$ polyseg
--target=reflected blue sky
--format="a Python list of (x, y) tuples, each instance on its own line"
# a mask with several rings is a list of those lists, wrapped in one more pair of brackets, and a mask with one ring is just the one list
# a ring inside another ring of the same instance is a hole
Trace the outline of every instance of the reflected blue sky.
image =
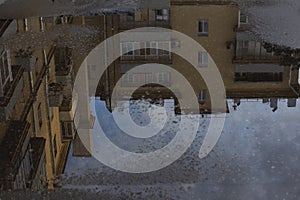
[[(230, 112), (227, 116), (222, 136), (213, 151), (207, 158), (200, 160), (197, 156), (197, 152), (201, 144), (205, 130), (209, 121), (208, 119), (200, 128), (196, 139), (190, 148), (182, 158), (166, 168), (159, 171), (142, 175), (134, 175), (115, 171), (105, 166), (92, 158), (76, 158), (69, 155), (65, 171), (67, 179), (65, 181), (65, 187), (69, 187), (106, 188), (111, 186), (111, 192), (114, 192), (113, 187), (117, 185), (127, 187), (128, 183), (131, 187), (137, 186), (142, 183), (147, 187), (147, 185), (155, 186), (162, 188), (172, 185), (182, 187), (182, 184), (192, 184), (187, 191), (195, 197), (219, 198), (225, 192), (227, 197), (221, 199), (230, 199), (239, 197), (244, 192), (249, 198), (242, 199), (266, 199), (284, 197), (288, 194), (291, 196), (299, 195), (300, 187), (300, 167), (299, 162), (300, 140), (300, 124), (299, 122), (300, 110), (299, 106), (292, 108), (287, 108), (287, 101), (283, 100), (279, 101), (278, 106), (278, 110), (273, 113), (268, 104), (263, 104), (261, 100), (255, 101), (242, 101), (236, 112), (232, 109), (233, 101), (229, 100)], [(103, 102), (97, 101), (99, 110), (103, 115), (107, 116), (107, 120), (112, 120), (112, 115), (106, 108)], [(68, 180), (68, 175), (72, 175), (72, 179)], [(80, 182), (74, 181), (81, 177)], [(186, 193), (181, 191), (180, 196)], [(107, 180), (103, 181), (105, 175)], [(139, 188), (143, 191), (146, 188)], [(114, 127), (109, 127), (112, 131)]]

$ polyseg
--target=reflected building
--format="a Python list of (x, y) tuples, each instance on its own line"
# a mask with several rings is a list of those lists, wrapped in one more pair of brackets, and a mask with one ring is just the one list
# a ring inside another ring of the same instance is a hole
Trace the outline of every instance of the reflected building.
[[(0, 78), (1, 76), (0, 89), (0, 125), (1, 173), (0, 188), (5, 190), (8, 189), (33, 189), (52, 188), (57, 186), (60, 174), (63, 172), (71, 141), (74, 135), (74, 130), (73, 119), (67, 114), (69, 106), (66, 98), (63, 94), (71, 91), (72, 84), (72, 72), (71, 51), (66, 48), (57, 47), (54, 45), (50, 45), (38, 50), (28, 44), (23, 47), (19, 48), (8, 42), (6, 45), (5, 41), (1, 47)], [(22, 35), (25, 40), (30, 38), (35, 33), (42, 33), (63, 23), (71, 23), (73, 18), (67, 17), (57, 17), (41, 18), (36, 17), (31, 18), (12, 20), (1, 20), (1, 38), (12, 38)]]
[[(73, 156), (91, 156), (92, 144), (92, 129), (95, 118), (91, 115), (89, 106), (90, 96), (96, 95), (106, 102), (107, 107), (111, 112), (118, 106), (118, 102), (112, 99), (112, 94), (118, 82), (124, 93), (118, 97), (118, 101), (143, 99), (151, 99), (152, 103), (165, 102), (161, 99), (174, 99), (174, 110), (175, 114), (191, 113), (212, 114), (210, 95), (203, 78), (187, 61), (170, 51), (180, 47), (180, 43), (166, 31), (161, 33), (161, 38), (155, 41), (149, 40), (121, 41), (113, 47), (123, 55), (111, 63), (99, 82), (95, 81), (99, 78), (95, 72), (98, 63), (93, 60), (84, 60), (87, 54), (81, 54), (66, 45), (57, 45), (55, 42), (41, 50), (26, 48), (16, 49), (6, 44), (0, 47), (0, 189), (30, 189), (53, 188), (59, 186), (59, 177), (63, 172), (71, 142), (73, 141)], [(33, 32), (42, 32), (69, 24), (75, 24), (87, 27), (96, 27), (101, 30), (89, 50), (111, 36), (130, 29), (144, 27), (156, 27), (169, 28), (185, 34), (203, 46), (206, 51), (192, 52), (197, 58), (197, 68), (209, 68), (210, 56), (217, 65), (225, 85), (226, 97), (234, 100), (235, 109), (245, 99), (262, 99), (263, 103), (269, 103), (272, 110), (276, 111), (279, 99), (288, 99), (287, 107), (295, 107), (300, 90), (298, 81), (299, 73), (299, 66), (291, 65), (281, 65), (282, 58), (266, 47), (264, 42), (250, 31), (249, 18), (239, 8), (235, 1), (223, 0), (170, 0), (162, 0), (150, 5), (141, 0), (140, 9), (133, 13), (111, 14), (112, 15), (69, 17), (70, 16), (34, 18), (0, 21), (0, 36), (5, 37), (11, 34), (29, 35)], [(156, 63), (170, 66), (184, 76), (191, 85), (198, 100), (198, 105), (194, 108), (180, 108), (179, 99), (191, 94), (177, 93), (175, 74), (171, 71), (156, 71), (150, 68), (130, 73), (131, 68), (147, 63)], [(85, 75), (81, 86), (87, 88), (86, 93), (72, 97), (74, 80), (81, 65)], [(85, 137), (79, 137), (74, 126), (84, 127)], [(133, 87), (139, 87), (131, 96), (126, 95), (126, 90), (130, 91)], [(87, 106), (77, 107), (79, 101), (85, 101)], [(174, 86), (176, 90), (170, 91), (166, 86)], [(92, 94), (92, 88), (96, 89), (96, 94)], [(75, 118), (76, 111), (82, 113)], [(102, 52), (102, 57), (110, 56)]]
[[(170, 28), (185, 34), (203, 46), (206, 51), (202, 52), (191, 52), (191, 54), (197, 53), (198, 59), (198, 67), (203, 68), (209, 67), (209, 56), (216, 64), (222, 77), (225, 86), (227, 99), (234, 99), (236, 106), (240, 105), (241, 101), (263, 99), (264, 102), (269, 102), (273, 111), (277, 110), (277, 102), (282, 99), (287, 99), (289, 107), (296, 106), (296, 100), (299, 96), (298, 70), (299, 66), (282, 64), (282, 57), (272, 50), (268, 49), (264, 42), (250, 30), (249, 17), (241, 11), (235, 1), (223, 1), (215, 0), (211, 1), (171, 0), (164, 3), (150, 5), (142, 4), (140, 9), (134, 13), (120, 14), (120, 32), (141, 27), (157, 27)], [(105, 103), (111, 112), (116, 106), (116, 102), (111, 102), (111, 95), (119, 79), (124, 92), (127, 88), (145, 84), (137, 89), (131, 99), (147, 98), (160, 99), (176, 98), (176, 94), (171, 94), (166, 87), (160, 85), (176, 85), (172, 81), (173, 74), (167, 72), (161, 73), (149, 69), (134, 73), (127, 73), (136, 66), (146, 63), (161, 63), (172, 67), (185, 76), (192, 86), (199, 102), (199, 112), (205, 114), (211, 114), (211, 108), (210, 95), (204, 80), (187, 61), (175, 54), (160, 49), (174, 49), (181, 46), (174, 38), (166, 36), (158, 41), (120, 41), (120, 51), (123, 55), (109, 67), (108, 72), (99, 83), (98, 94)], [(119, 100), (128, 100), (128, 95), (123, 95)], [(181, 109), (176, 109), (177, 114), (181, 113)], [(147, 84), (155, 81), (155, 85)], [(176, 108), (181, 107), (176, 104)]]

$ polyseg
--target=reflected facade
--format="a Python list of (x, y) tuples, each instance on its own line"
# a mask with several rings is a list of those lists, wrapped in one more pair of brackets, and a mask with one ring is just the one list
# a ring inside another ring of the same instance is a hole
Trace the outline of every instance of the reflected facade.
[[(215, 0), (210, 1), (172, 0), (156, 5), (141, 4), (140, 9), (133, 13), (114, 14), (99, 16), (80, 16), (38, 17), (0, 21), (0, 34), (1, 38), (19, 37), (30, 38), (33, 33), (46, 33), (62, 27), (80, 26), (100, 30), (89, 47), (82, 53), (73, 47), (50, 40), (49, 44), (38, 50), (27, 45), (25, 49), (8, 40), (0, 45), (0, 186), (0, 190), (17, 189), (39, 189), (60, 187), (60, 176), (64, 170), (71, 143), (73, 142), (73, 156), (90, 157), (92, 148), (92, 129), (95, 118), (91, 115), (89, 105), (84, 108), (77, 108), (77, 99), (72, 98), (74, 80), (80, 66), (85, 64), (86, 74), (84, 85), (88, 88), (99, 77), (93, 73), (96, 65), (84, 60), (90, 50), (104, 40), (118, 33), (135, 28), (146, 27), (156, 27), (169, 28), (185, 34), (201, 44), (207, 50), (202, 52), (192, 52), (198, 57), (198, 68), (208, 68), (212, 57), (220, 72), (225, 86), (227, 99), (234, 99), (234, 110), (244, 101), (260, 99), (264, 103), (269, 103), (271, 111), (275, 112), (278, 107), (278, 100), (287, 99), (287, 107), (295, 107), (299, 96), (299, 66), (291, 61), (300, 56), (292, 53), (287, 56), (275, 49), (251, 32), (248, 16), (240, 10), (236, 2)], [(112, 101), (112, 94), (117, 82), (121, 81), (121, 86), (123, 90), (143, 84), (130, 98), (126, 95), (119, 97), (119, 101), (146, 99), (151, 99), (154, 104), (163, 99), (175, 99), (174, 112), (179, 115), (184, 113), (217, 114), (211, 112), (210, 94), (203, 79), (186, 60), (175, 54), (160, 49), (177, 49), (181, 44), (172, 38), (167, 36), (158, 41), (120, 41), (116, 48), (123, 54), (120, 58), (112, 63), (96, 85), (97, 89), (96, 94), (87, 93), (82, 95), (87, 99), (95, 95), (105, 102), (107, 107), (111, 112), (118, 107), (118, 102)], [(178, 96), (161, 85), (173, 85), (173, 74), (169, 72), (153, 72), (152, 68), (135, 73), (126, 73), (131, 69), (144, 63), (158, 63), (170, 66), (185, 76), (192, 86), (198, 98), (199, 107), (182, 110), (178, 104)], [(85, 148), (76, 133), (75, 124), (80, 121), (74, 117), (76, 110), (86, 111), (88, 118), (86, 122), (87, 140), (90, 146)], [(148, 84), (150, 81), (157, 84)]]
[[(135, 13), (121, 14), (119, 31), (143, 27), (160, 27), (173, 29), (189, 36), (203, 46), (208, 52), (196, 52), (198, 57), (198, 67), (203, 68), (209, 67), (209, 54), (215, 62), (220, 72), (225, 85), (227, 99), (234, 99), (238, 106), (242, 100), (259, 99), (265, 103), (271, 102), (270, 106), (275, 112), (278, 100), (287, 99), (289, 107), (294, 106), (297, 98), (299, 97), (298, 66), (285, 61), (286, 57), (281, 56), (273, 49), (268, 48), (267, 44), (250, 31), (249, 17), (240, 11), (236, 3), (229, 1), (214, 1), (210, 4), (206, 1), (171, 1), (170, 5), (162, 6), (155, 8), (143, 8)], [(161, 41), (150, 41), (146, 42), (128, 41), (120, 42), (120, 53), (132, 50), (125, 54), (109, 68), (107, 76), (102, 78), (102, 82), (100, 82), (98, 95), (106, 102), (108, 109), (112, 111), (116, 106), (116, 102), (111, 102), (111, 96), (117, 81), (121, 79), (122, 90), (145, 83), (145, 87), (140, 87), (135, 93), (135, 98), (164, 98), (176, 98), (161, 86), (146, 85), (146, 83), (153, 82), (172, 85), (172, 73), (158, 73), (154, 74), (151, 70), (135, 73), (126, 74), (130, 69), (148, 62), (165, 64), (171, 66), (182, 74), (188, 79), (199, 99), (199, 113), (211, 114), (211, 108), (209, 92), (202, 77), (197, 75), (192, 66), (178, 55), (160, 49), (164, 48), (175, 49), (181, 45), (176, 39), (166, 37)], [(161, 91), (159, 95), (155, 94), (151, 96), (152, 91)], [(127, 99), (125, 94), (122, 100), (121, 96), (119, 101)], [(180, 114), (179, 109), (175, 113)]]

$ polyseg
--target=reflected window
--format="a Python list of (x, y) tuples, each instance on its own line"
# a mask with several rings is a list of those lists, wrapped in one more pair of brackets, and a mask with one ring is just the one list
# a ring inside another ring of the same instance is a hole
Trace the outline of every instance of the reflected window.
[(249, 41), (242, 41), (242, 48), (247, 49), (249, 48)]
[(163, 84), (169, 84), (170, 82), (169, 73), (163, 72), (159, 72), (158, 74), (157, 72), (158, 83)]
[(157, 55), (158, 53), (158, 43), (156, 42), (150, 42), (150, 47), (151, 47), (150, 51), (150, 55)]
[(0, 55), (0, 97), (4, 95), (5, 91), (5, 89), (8, 85), (10, 81), (12, 81), (11, 67), (10, 60), (9, 52), (7, 51), (2, 51), (2, 53)]
[(88, 75), (89, 79), (94, 80), (97, 78), (96, 71), (96, 65), (88, 65)]
[(200, 90), (199, 93), (198, 100), (199, 104), (203, 105), (204, 103), (205, 105), (206, 99), (206, 90)]
[(208, 36), (208, 30), (209, 24), (207, 23), (209, 23), (207, 19), (202, 19), (204, 20), (199, 20), (198, 25), (198, 35), (201, 36)]
[(66, 48), (57, 48), (55, 51), (54, 55), (56, 67), (56, 71), (63, 70), (67, 63), (66, 60)]
[(55, 23), (56, 24), (64, 24), (68, 22), (68, 20), (67, 16), (58, 16), (57, 18), (56, 16)]
[(208, 53), (206, 52), (198, 52), (198, 67), (207, 67), (208, 65)]
[(138, 42), (123, 42), (125, 43), (121, 43), (121, 48), (120, 46), (121, 54), (121, 58), (123, 59), (125, 57), (132, 57), (141, 55), (140, 47), (140, 43)]
[(41, 129), (42, 125), (42, 116), (41, 103), (40, 103), (38, 107), (38, 120), (39, 126)]
[(140, 43), (138, 42), (133, 42), (133, 47), (134, 51), (133, 54), (137, 56), (141, 55), (140, 54)]
[(168, 59), (171, 55), (171, 42), (169, 41), (150, 41), (146, 42), (124, 42), (120, 44), (120, 50), (122, 55), (121, 58), (123, 60), (128, 59), (132, 60), (133, 59), (147, 59), (147, 58), (151, 59), (156, 58), (156, 59), (163, 56), (166, 57), (167, 55)]
[(157, 83), (165, 85), (170, 85), (170, 73), (168, 72), (148, 72), (142, 73), (142, 72), (140, 73), (131, 73), (123, 74), (122, 79), (122, 87), (134, 87), (147, 84), (150, 83)]
[(23, 21), (23, 29), (24, 31), (28, 31), (29, 29), (28, 23), (28, 19), (26, 17)]
[(24, 157), (23, 164), (24, 172), (26, 180), (28, 180), (29, 179), (29, 175), (31, 170), (31, 161), (29, 149), (32, 147), (30, 145), (28, 150), (27, 148), (27, 150)]
[(134, 21), (135, 17), (134, 18), (135, 14), (136, 13), (124, 13), (126, 14), (121, 14), (120, 16), (121, 22)]
[(240, 12), (239, 20), (240, 24), (248, 24), (248, 16), (244, 13)]
[(159, 9), (161, 10), (157, 10), (155, 11), (156, 15), (156, 20), (159, 21), (167, 21), (169, 18), (169, 13), (167, 9)]
[(73, 122), (74, 121), (67, 122), (63, 122), (62, 120), (61, 125), (62, 135), (63, 139), (72, 139), (73, 137), (74, 132), (75, 128)]
[(40, 16), (39, 20), (40, 26), (40, 31), (44, 32), (45, 28), (45, 23), (42, 16), (41, 18)]
[(158, 42), (159, 51), (158, 54), (161, 55), (168, 55), (168, 56), (170, 55), (171, 47), (171, 43), (168, 41), (160, 41), (162, 42)]
[(54, 154), (55, 158), (57, 154), (57, 147), (56, 140), (56, 136), (55, 134), (53, 141)]
[(122, 56), (126, 56), (133, 55), (133, 48), (134, 50), (133, 43), (131, 42), (124, 42), (126, 43), (121, 43), (121, 54)]
[(127, 74), (122, 76), (122, 86), (123, 86), (127, 87), (132, 85), (134, 82), (134, 75), (130, 73)]

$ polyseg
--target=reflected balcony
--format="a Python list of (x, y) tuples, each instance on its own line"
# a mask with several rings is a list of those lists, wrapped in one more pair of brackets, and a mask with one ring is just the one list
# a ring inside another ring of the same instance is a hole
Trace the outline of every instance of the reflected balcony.
[(172, 64), (172, 58), (171, 54), (167, 54), (163, 55), (164, 54), (160, 54), (156, 55), (123, 55), (121, 58), (120, 62), (123, 63), (143, 63), (156, 62), (168, 64)]
[(1, 161), (0, 170), (0, 184), (2, 189), (21, 189), (26, 188), (26, 184), (28, 180), (29, 181), (31, 166), (29, 155), (29, 145), (30, 139), (29, 128), (30, 126), (28, 122), (24, 121), (8, 121), (0, 124), (1, 129), (0, 134), (1, 138), (0, 151), (0, 163)]
[(73, 69), (72, 56), (72, 49), (65, 47), (56, 47), (54, 51), (55, 67), (55, 75), (60, 77), (69, 76), (70, 76), (71, 73)]
[(120, 27), (119, 25), (120, 30), (127, 30), (136, 28), (149, 27), (158, 27), (171, 29), (170, 22), (170, 1), (160, 0), (160, 1), (154, 2), (153, 1), (150, 3), (146, 1), (141, 1), (140, 4), (141, 2), (139, 9), (134, 13), (124, 13), (120, 14)]
[(62, 103), (59, 107), (59, 111), (60, 117), (61, 122), (69, 122), (74, 120), (74, 117), (76, 109), (77, 104), (77, 100), (72, 98), (72, 93), (68, 94), (64, 94), (63, 97)]
[(59, 107), (62, 103), (63, 99), (63, 95), (62, 90), (63, 92), (63, 88), (62, 84), (58, 83), (50, 83), (48, 86), (48, 92), (49, 106), (52, 107)]
[(16, 65), (19, 65), (23, 67), (26, 72), (29, 72), (33, 70), (31, 69), (34, 69), (36, 64), (37, 58), (37, 57), (32, 55), (30, 56), (16, 56), (15, 61)]
[(31, 169), (30, 176), (27, 186), (27, 187), (33, 189), (33, 190), (44, 189), (46, 185), (47, 181), (46, 176), (46, 172), (45, 165), (46, 167), (45, 149), (45, 145), (46, 139), (42, 138), (35, 137), (30, 139), (30, 143), (31, 149), (30, 148), (31, 154), (32, 165)]
[(289, 84), (291, 88), (294, 92), (294, 93), (298, 95), (298, 97), (300, 96), (300, 92), (299, 77), (299, 68), (300, 66), (296, 66), (292, 65), (290, 68), (290, 75)]
[(63, 141), (70, 141), (74, 139), (76, 133), (76, 129), (75, 125), (73, 121), (61, 121), (60, 124), (61, 122), (62, 137)]
[(74, 79), (73, 67), (72, 58), (72, 49), (66, 47), (62, 47), (60, 48), (56, 48), (54, 53), (55, 63), (55, 69), (56, 81), (62, 85), (61, 96), (58, 98), (61, 98), (61, 102), (59, 106), (60, 116), (61, 121), (64, 122), (68, 122), (73, 121), (74, 115), (73, 110), (75, 110), (75, 108), (73, 108), (73, 102), (72, 95)]
[(268, 50), (264, 47), (263, 42), (252, 33), (248, 32), (243, 32), (241, 33), (237, 33), (235, 52), (235, 56), (233, 62), (234, 63), (244, 64), (251, 63), (279, 63), (280, 61), (280, 57), (274, 54), (276, 53), (273, 52)]
[(24, 69), (20, 66), (12, 66), (12, 74), (13, 80), (4, 86), (3, 91), (3, 95), (0, 96), (0, 122), (2, 122), (8, 120), (11, 113), (20, 95), (21, 95), (24, 83), (23, 76)]
[(171, 28), (170, 23), (169, 21), (125, 21), (120, 23), (120, 30), (127, 30), (136, 28), (149, 27), (154, 27), (169, 28), (167, 29)]
[(1, 151), (0, 158), (1, 165), (0, 170), (1, 175), (0, 182), (1, 188), (5, 190), (10, 189), (23, 189), (27, 188), (34, 189), (44, 189), (46, 186), (46, 172), (45, 165), (46, 167), (45, 154), (45, 138), (30, 138), (29, 128), (30, 124), (25, 121), (7, 121), (7, 122), (0, 124), (1, 130), (0, 134), (1, 138), (0, 153)]

